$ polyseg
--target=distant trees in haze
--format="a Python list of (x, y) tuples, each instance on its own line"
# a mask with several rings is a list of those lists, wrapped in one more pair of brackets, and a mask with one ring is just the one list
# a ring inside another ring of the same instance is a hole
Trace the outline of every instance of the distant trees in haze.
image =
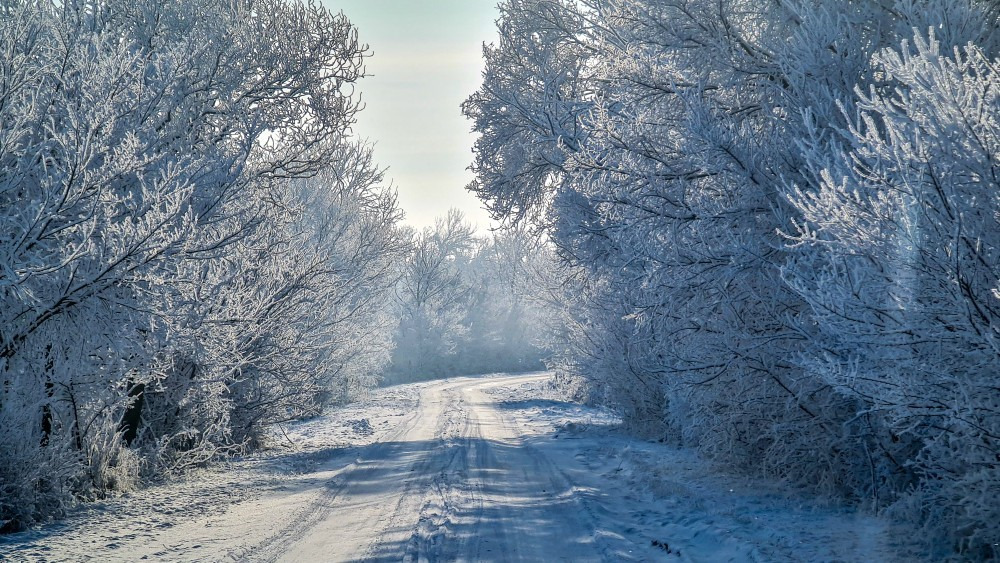
[(529, 233), (515, 230), (494, 233), (490, 236), (479, 235), (460, 211), (452, 209), (433, 226), (413, 234), (411, 251), (404, 264), (396, 292), (399, 319), (391, 361), (386, 373), (386, 382), (412, 381), (451, 375), (541, 369), (542, 350), (538, 347), (538, 332), (544, 308), (537, 300), (538, 291), (531, 284), (534, 275), (545, 266), (545, 245)]
[(693, 445), (716, 459), (907, 516), (933, 533), (928, 538), (973, 556), (997, 555), (1000, 484), (1000, 394), (996, 385), (998, 308), (996, 155), (998, 34), (996, 6), (986, 2), (825, 2), (508, 0), (500, 5), (499, 43), (486, 47), (483, 85), (463, 106), (477, 133), (473, 188), (499, 220), (547, 229), (565, 267), (558, 285), (564, 292), (552, 363), (561, 377), (620, 410), (627, 425), (647, 435)]

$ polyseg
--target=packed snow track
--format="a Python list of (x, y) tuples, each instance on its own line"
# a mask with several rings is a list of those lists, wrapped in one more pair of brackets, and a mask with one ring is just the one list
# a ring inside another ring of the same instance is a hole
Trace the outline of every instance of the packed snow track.
[(330, 472), (320, 487), (310, 493), (312, 498), (282, 515), (274, 514), (275, 533), (257, 545), (248, 546), (238, 557), (251, 561), (383, 560), (387, 561), (532, 559), (554, 561), (602, 560), (602, 546), (594, 540), (593, 528), (570, 484), (544, 455), (521, 442), (519, 430), (483, 389), (543, 377), (532, 375), (519, 378), (449, 380), (424, 388), (416, 411), (378, 442), (361, 451), (353, 463)]

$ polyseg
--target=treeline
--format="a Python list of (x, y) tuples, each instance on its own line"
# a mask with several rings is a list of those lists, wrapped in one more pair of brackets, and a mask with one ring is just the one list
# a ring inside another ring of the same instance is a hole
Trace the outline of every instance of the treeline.
[(522, 230), (496, 232), (489, 236), (477, 235), (475, 228), (456, 210), (451, 210), (433, 226), (413, 234), (411, 250), (396, 288), (396, 304), (399, 317), (390, 364), (386, 368), (385, 383), (413, 381), (453, 375), (524, 371), (544, 368), (538, 333), (546, 315), (538, 278), (552, 265), (551, 249), (538, 237)]
[(289, 0), (239, 2), (147, 0), (19, 1), (0, 1), (0, 526), (5, 532), (59, 514), (76, 501), (134, 487), (142, 478), (172, 472), (254, 445), (266, 424), (316, 413), (324, 404), (372, 386), (388, 358), (395, 318), (390, 310), (397, 266), (409, 250), (394, 192), (383, 187), (369, 148), (347, 136), (359, 106), (352, 86), (362, 75), (366, 51), (349, 20), (316, 5)]
[(565, 267), (563, 330), (554, 347), (553, 365), (568, 384), (619, 409), (628, 425), (647, 435), (697, 447), (712, 458), (908, 519), (920, 528), (933, 556), (997, 557), (1000, 540), (1000, 144), (1000, 39), (997, 3), (971, 0), (780, 0), (507, 0), (500, 5), (499, 43), (485, 48), (484, 86), (464, 103), (478, 133), (472, 187), (502, 221), (547, 228)]

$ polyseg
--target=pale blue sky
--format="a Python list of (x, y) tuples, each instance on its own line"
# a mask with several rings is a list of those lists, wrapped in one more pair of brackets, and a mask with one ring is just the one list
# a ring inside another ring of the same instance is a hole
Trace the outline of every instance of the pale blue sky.
[(472, 160), (471, 147), (475, 137), (470, 132), (471, 123), (462, 117), (459, 106), (463, 100), (479, 86), (482, 66), (481, 45), (495, 41), (496, 0), (322, 0), (325, 5), (335, 11), (343, 11), (358, 29), (361, 40), (369, 45), (373, 53), (367, 64), (368, 77), (361, 81), (360, 88), (366, 107), (359, 117), (355, 132), (376, 142), (375, 156), (380, 164), (389, 167), (388, 175), (398, 189), (400, 204), (405, 211), (407, 223), (419, 227), (428, 226), (451, 207), (459, 208), (484, 231), (491, 224), (477, 199), (464, 189), (473, 177), (466, 169)]

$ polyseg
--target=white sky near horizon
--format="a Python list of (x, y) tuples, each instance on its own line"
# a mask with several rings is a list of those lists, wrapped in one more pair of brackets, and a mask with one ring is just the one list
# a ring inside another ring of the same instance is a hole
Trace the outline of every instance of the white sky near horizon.
[(358, 29), (361, 41), (369, 45), (373, 54), (366, 62), (368, 76), (358, 85), (365, 106), (354, 129), (357, 135), (375, 142), (375, 158), (380, 165), (388, 168), (387, 176), (398, 191), (400, 205), (406, 214), (405, 222), (419, 228), (431, 225), (451, 207), (459, 208), (482, 232), (493, 225), (478, 199), (464, 188), (474, 178), (467, 168), (472, 160), (471, 147), (476, 137), (470, 131), (472, 124), (461, 115), (460, 104), (481, 84), (482, 44), (495, 42), (496, 0), (322, 0), (323, 4), (335, 12), (342, 11)]

